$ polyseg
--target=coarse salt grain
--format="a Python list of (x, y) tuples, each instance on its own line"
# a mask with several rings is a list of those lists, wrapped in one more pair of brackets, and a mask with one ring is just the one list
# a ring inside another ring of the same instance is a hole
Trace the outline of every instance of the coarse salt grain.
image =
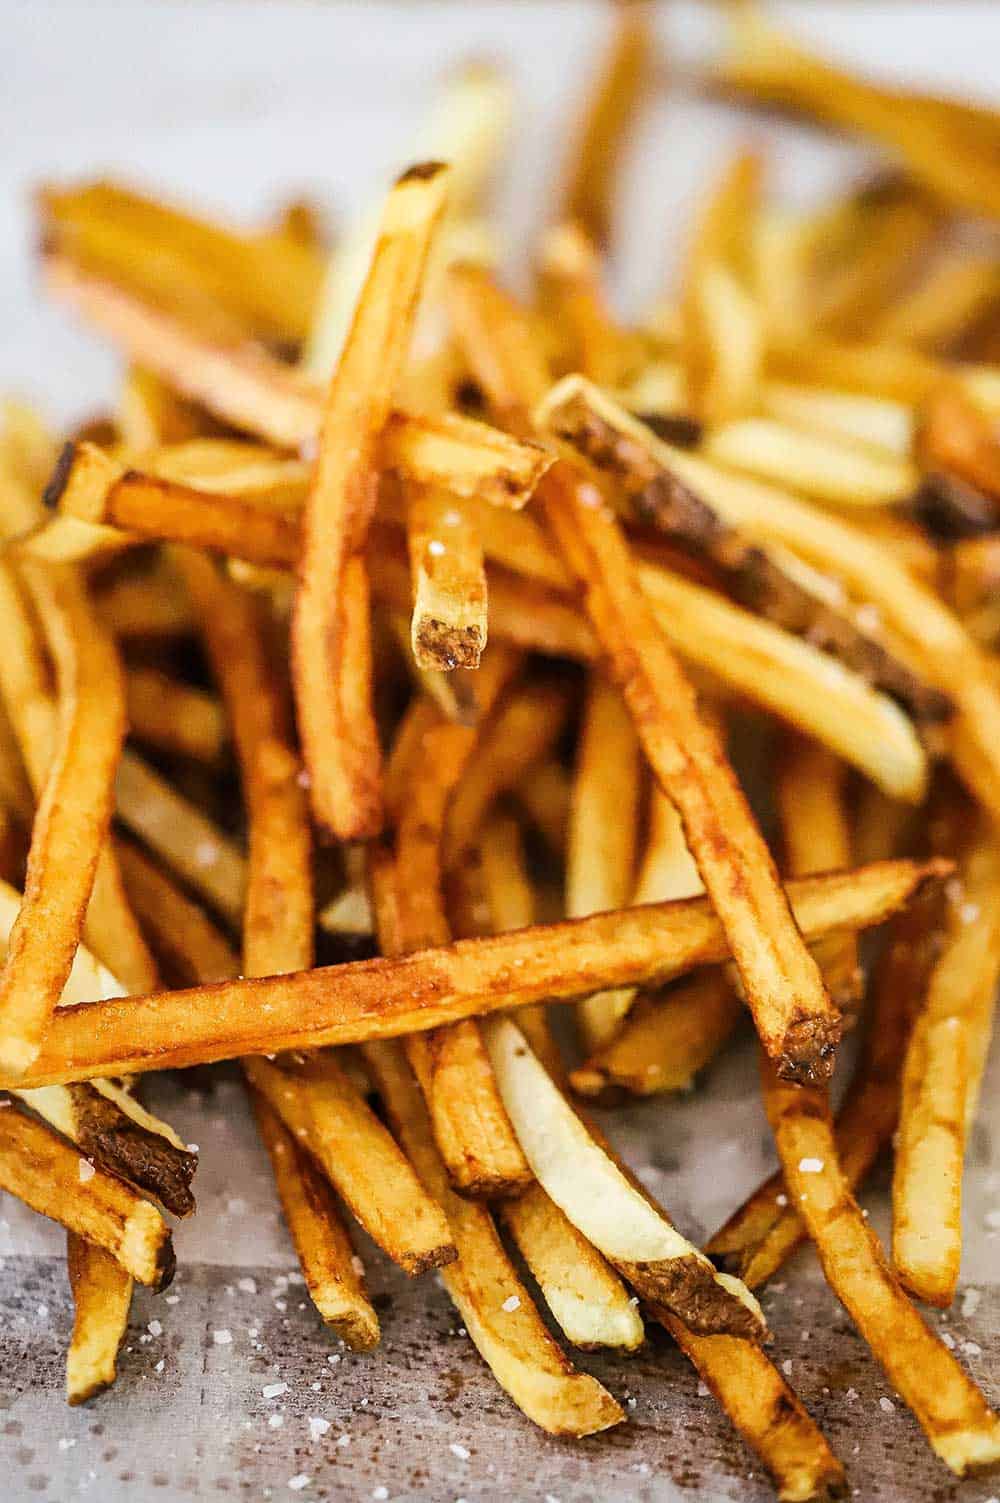
[(341, 1360), (340, 1354), (332, 1354), (327, 1357), (328, 1364), (332, 1365), (337, 1365)]
[(963, 1292), (961, 1308), (961, 1313), (964, 1318), (969, 1318), (974, 1315), (981, 1299), (981, 1293), (978, 1289), (970, 1287)]
[(822, 1172), (824, 1167), (824, 1160), (817, 1158), (805, 1157), (799, 1160), (798, 1166), (800, 1173), (817, 1174)]
[(270, 1416), (268, 1420), (268, 1424), (270, 1428), (275, 1429), (283, 1427), (284, 1423), (284, 1416), (278, 1412)]
[(782, 1370), (786, 1376), (791, 1376), (793, 1368), (792, 1360), (786, 1359), (782, 1364)]
[(372, 1498), (376, 1500), (383, 1500), (387, 1499), (389, 1495), (388, 1488), (382, 1485), (375, 1487), (372, 1493)]
[(963, 1354), (969, 1356), (977, 1356), (981, 1355), (982, 1349), (979, 1344), (971, 1340), (966, 1340), (961, 1343), (960, 1349)]
[(949, 1331), (943, 1331), (941, 1334), (941, 1338), (946, 1347), (951, 1350), (955, 1350), (956, 1342), (954, 1337)]
[(882, 1396), (879, 1400), (879, 1407), (885, 1413), (890, 1414), (895, 1412), (895, 1405), (888, 1397)]
[(165, 1297), (165, 1303), (172, 1306), (178, 1304), (181, 1297), (177, 1294), (170, 1294)]
[(520, 1307), (520, 1300), (518, 1295), (514, 1294), (503, 1301), (501, 1309), (507, 1313), (511, 1313)]
[(780, 1207), (786, 1207), (788, 1204), (788, 1199), (787, 1195), (783, 1193), (779, 1193), (775, 1198), (775, 1203)]
[(251, 1277), (243, 1277), (238, 1280), (237, 1287), (243, 1292), (251, 1294), (256, 1294), (257, 1290), (257, 1285), (255, 1280)]
[(351, 1438), (347, 1433), (342, 1433), (338, 1438), (335, 1445), (339, 1448), (343, 1448), (349, 1446), (351, 1442)]
[(293, 1491), (302, 1491), (309, 1483), (311, 1478), (306, 1474), (298, 1474), (288, 1480), (287, 1487)]
[(449, 1446), (449, 1451), (460, 1460), (468, 1460), (472, 1453), (464, 1446), (459, 1443), (451, 1443)]
[(288, 1384), (285, 1382), (276, 1382), (264, 1386), (261, 1391), (262, 1395), (265, 1399), (270, 1399), (278, 1397), (288, 1391)]
[(231, 1331), (225, 1328), (221, 1328), (213, 1331), (213, 1341), (215, 1345), (228, 1345), (232, 1343), (232, 1336)]
[(364, 1275), (365, 1271), (364, 1263), (360, 1257), (355, 1254), (351, 1259), (352, 1267), (355, 1273), (360, 1277)]
[(319, 1416), (309, 1417), (308, 1426), (311, 1440), (315, 1441), (328, 1432), (331, 1427), (330, 1422), (324, 1418)]
[(163, 1328), (161, 1323), (157, 1318), (148, 1322), (147, 1329), (150, 1335), (154, 1337), (158, 1337), (162, 1334)]
[(70, 1438), (64, 1437), (59, 1439), (58, 1444), (59, 1451), (65, 1451), (76, 1445), (76, 1438)]
[(704, 1398), (710, 1396), (710, 1390), (706, 1384), (702, 1381), (699, 1381), (697, 1388), (698, 1397)]
[(445, 544), (437, 539), (429, 540), (428, 547), (428, 553), (436, 557), (442, 556), (446, 551)]
[(848, 1401), (852, 1401), (858, 1399), (858, 1392), (853, 1386), (848, 1388), (845, 1396)]
[(155, 1365), (155, 1371), (158, 1373), (163, 1373), (165, 1366), (165, 1359), (160, 1358)]
[(85, 1158), (80, 1158), (78, 1166), (78, 1175), (80, 1183), (86, 1183), (93, 1179), (96, 1173), (95, 1166)]

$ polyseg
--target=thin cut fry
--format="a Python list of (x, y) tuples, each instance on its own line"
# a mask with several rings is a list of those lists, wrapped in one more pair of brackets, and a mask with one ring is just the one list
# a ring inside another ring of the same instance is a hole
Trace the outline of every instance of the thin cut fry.
[(760, 1341), (767, 1332), (758, 1304), (738, 1281), (717, 1274), (709, 1260), (679, 1233), (662, 1210), (633, 1186), (578, 1116), (533, 1053), (516, 1023), (511, 1018), (490, 1018), (483, 1028), (500, 1090), (528, 1159), (541, 1185), (577, 1228), (602, 1252), (642, 1297), (670, 1309), (691, 1329), (704, 1335), (722, 1332)]
[(80, 1154), (47, 1127), (13, 1108), (0, 1112), (0, 1187), (113, 1255), (136, 1281), (161, 1289), (171, 1282), (175, 1262), (169, 1229), (156, 1209), (122, 1182), (98, 1168), (84, 1181), (79, 1172)]
[(970, 1468), (986, 1465), (1000, 1458), (1000, 1421), (950, 1351), (922, 1321), (888, 1266), (876, 1235), (864, 1220), (841, 1170), (824, 1090), (783, 1083), (763, 1061), (765, 1103), (790, 1194), (804, 1219), (831, 1288), (843, 1303), (894, 1386), (913, 1411), (936, 1454), (960, 1477)]
[[(567, 846), (566, 877), (566, 913), (571, 918), (627, 906), (633, 889), (641, 779), (640, 748), (630, 715), (616, 688), (596, 674), (591, 677), (578, 743)], [(584, 1047), (590, 1052), (611, 1037), (626, 1009), (619, 993), (603, 993), (584, 999), (575, 1013)]]
[(295, 1140), (263, 1097), (256, 1090), (250, 1094), (259, 1131), (268, 1153), (283, 1211), (311, 1297), (322, 1318), (353, 1351), (368, 1351), (378, 1344), (380, 1333), (378, 1318), (366, 1294), (353, 1249), (328, 1182), (296, 1146)]
[(918, 477), (915, 465), (822, 435), (804, 432), (772, 420), (754, 416), (714, 428), (703, 447), (706, 456), (719, 465), (756, 475), (823, 502), (850, 508), (891, 505), (904, 500), (916, 489)]
[(226, 739), (225, 721), (219, 703), (214, 696), (155, 668), (133, 667), (126, 672), (126, 704), (130, 731), (139, 741), (211, 764), (217, 763), (222, 754)]
[(67, 1236), (67, 1265), (74, 1306), (74, 1322), (66, 1360), (66, 1394), (70, 1406), (84, 1403), (112, 1385), (116, 1377), (117, 1357), (127, 1326), (133, 1290), (133, 1278), (109, 1251), (70, 1232)]
[(970, 397), (954, 386), (943, 386), (926, 403), (920, 415), (915, 445), (922, 466), (928, 471), (941, 470), (955, 476), (985, 496), (992, 503), (985, 511), (987, 523), (983, 530), (995, 530), (1000, 516), (1000, 444), (992, 420)]
[[(130, 900), (170, 977), (183, 985), (205, 985), (235, 977), (240, 970), (238, 956), (200, 906), (194, 902), (136, 845), (128, 840), (117, 844), (117, 852)], [(86, 996), (76, 996), (75, 1001), (89, 1000)]]
[(422, 668), (450, 671), (455, 668), (477, 668), (487, 637), (487, 591), (482, 544), (475, 526), (463, 508), (462, 503), (444, 493), (425, 490), (413, 491), (409, 498), (408, 541), (414, 588), (412, 646), (415, 659)]
[(244, 858), (231, 840), (196, 806), (187, 800), (135, 753), (126, 750), (119, 765), (117, 785), (117, 812), (122, 821), (234, 926), (241, 921), (246, 877)]
[(349, 840), (377, 834), (382, 824), (381, 757), (371, 704), (371, 663), (368, 580), (362, 553), (376, 498), (376, 450), (403, 364), (416, 311), (429, 247), (444, 205), (447, 171), (436, 164), (413, 168), (399, 180), (388, 201), (368, 276), (326, 401), (315, 480), (304, 517), (304, 537), (292, 631), (293, 680), (314, 818), (325, 833)]
[[(53, 1019), (40, 1057), (22, 1079), (0, 1076), (0, 1086), (27, 1087), (158, 1068), (175, 1068), (253, 1053), (265, 1054), (396, 1036), (504, 1008), (550, 999), (569, 999), (614, 986), (651, 984), (729, 958), (726, 936), (706, 897), (529, 928), (514, 934), (468, 940), (391, 961), (369, 960), (271, 978), (236, 980), (209, 986), (59, 1009)], [(952, 865), (940, 859), (924, 863), (881, 862), (846, 873), (789, 882), (788, 890), (798, 926), (808, 941), (836, 929), (860, 929), (881, 922), (927, 883), (948, 875)]]
[(34, 564), (24, 570), (56, 667), (60, 690), (59, 744), (33, 828), (22, 910), (10, 938), (0, 984), (0, 1060), (15, 1073), (36, 1058), (50, 1016), (69, 973), (83, 923), (100, 852), (111, 818), (115, 770), (125, 729), (124, 693), (114, 645), (92, 618), (83, 584), (69, 571)]
[(1000, 966), (1000, 853), (995, 830), (981, 814), (966, 837), (954, 896), (951, 889), (940, 954), (936, 960), (909, 1041), (902, 1078), (902, 1094), (893, 1181), (893, 1263), (902, 1284), (921, 1300), (944, 1307), (952, 1303), (958, 1278), (962, 1246), (962, 1179), (967, 1139), (975, 1113), (991, 1033)]
[(561, 854), (565, 848), (570, 815), (571, 779), (563, 764), (553, 758), (545, 761), (530, 769), (513, 790), (515, 799), (520, 804), (530, 821), (538, 830), (554, 853)]

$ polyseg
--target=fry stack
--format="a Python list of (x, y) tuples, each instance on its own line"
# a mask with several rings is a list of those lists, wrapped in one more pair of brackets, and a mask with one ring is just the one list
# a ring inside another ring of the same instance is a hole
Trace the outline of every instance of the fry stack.
[[(803, 1241), (943, 1462), (958, 1474), (1000, 1458), (1000, 1419), (910, 1300), (948, 1305), (960, 1274), (962, 1161), (986, 1059), (1000, 962), (1000, 363), (1000, 258), (964, 249), (968, 217), (1000, 217), (1000, 117), (936, 98), (891, 95), (829, 69), (741, 8), (714, 82), (732, 96), (797, 109), (890, 143), (903, 165), (816, 212), (792, 216), (767, 200), (763, 158), (741, 154), (701, 207), (678, 289), (630, 327), (617, 321), (601, 285), (613, 224), (614, 170), (655, 70), (649, 18), (635, 5), (618, 8), (613, 39), (535, 251), (533, 292), (519, 300), (502, 283), (483, 193), (508, 110), (501, 80), (482, 67), (459, 79), (451, 133), (391, 187), (367, 243), (325, 250), (313, 215), (298, 208), (256, 233), (221, 228), (107, 181), (38, 193), (44, 288), (119, 350), (127, 367), (118, 408), (58, 442), (35, 413), (10, 404), (0, 439), (0, 877), (0, 1091), (0, 1186), (66, 1226), (76, 1319), (67, 1372), (71, 1403), (111, 1382), (134, 1279), (163, 1288), (173, 1267), (167, 1214), (188, 1215), (196, 1156), (136, 1098), (145, 1072), (238, 1060), (309, 1291), (322, 1319), (356, 1351), (377, 1346), (380, 1326), (350, 1239), (354, 1220), (412, 1277), (436, 1269), (483, 1359), (523, 1414), (550, 1433), (584, 1437), (624, 1421), (617, 1398), (573, 1362), (540, 1315), (544, 1303), (568, 1347), (635, 1350), (650, 1319), (666, 1327), (788, 1500), (832, 1495), (844, 1469), (765, 1348), (768, 1332), (755, 1294)], [(585, 1107), (690, 1089), (747, 1019), (753, 1024), (780, 1167), (700, 1250), (618, 1158)], [(748, 721), (769, 735), (780, 838), (769, 848), (738, 771)], [(883, 1250), (853, 1197), (875, 1159), (895, 1141), (892, 1247)], [(845, 1031), (858, 1026), (864, 1042), (837, 1117), (828, 1091)], [(578, 1056), (566, 1059), (548, 1007), (573, 1002)], [(858, 937), (888, 923), (875, 963)], [(316, 964), (332, 946), (367, 958)]]

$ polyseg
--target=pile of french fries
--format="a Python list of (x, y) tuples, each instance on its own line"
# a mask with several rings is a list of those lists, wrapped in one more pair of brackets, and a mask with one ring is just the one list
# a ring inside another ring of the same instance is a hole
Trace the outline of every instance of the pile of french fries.
[[(936, 98), (893, 94), (831, 70), (741, 8), (712, 86), (875, 136), (892, 148), (892, 170), (816, 212), (793, 214), (766, 199), (762, 158), (742, 153), (700, 207), (677, 293), (626, 328), (602, 291), (618, 161), (655, 69), (648, 16), (626, 5), (579, 127), (525, 301), (502, 286), (483, 201), (508, 111), (504, 79), (482, 66), (458, 78), (432, 134), (435, 157), (403, 173), (371, 226), (328, 253), (314, 211), (299, 203), (262, 231), (235, 233), (106, 181), (38, 193), (44, 287), (119, 350), (127, 367), (117, 407), (59, 442), (36, 412), (10, 402), (0, 438), (0, 926), (0, 1186), (65, 1226), (76, 1319), (66, 1366), (71, 1404), (111, 1383), (134, 1280), (162, 1289), (174, 1268), (167, 1214), (189, 1215), (197, 1155), (139, 1102), (146, 1072), (239, 1060), (307, 1286), (322, 1319), (356, 1351), (377, 1345), (380, 1325), (349, 1237), (352, 1217), (411, 1276), (436, 1269), (478, 1351), (521, 1411), (548, 1432), (583, 1437), (623, 1422), (621, 1404), (549, 1334), (542, 1303), (571, 1347), (635, 1350), (652, 1320), (670, 1333), (788, 1501), (837, 1494), (843, 1466), (768, 1353), (757, 1291), (809, 1240), (829, 1282), (939, 1458), (957, 1474), (1000, 1459), (1000, 1418), (912, 1301), (948, 1306), (960, 1275), (962, 1162), (985, 1063), (1000, 965), (1000, 301), (998, 115)], [(750, 1015), (759, 1040), (763, 1095), (782, 1167), (699, 1249), (619, 1160), (586, 1108), (690, 1088)], [(854, 1194), (889, 1143), (895, 1143), (892, 1248), (883, 1251)], [(752, 809), (728, 755), (751, 720), (770, 737), (769, 776)], [(829, 1089), (844, 1032), (864, 1034), (843, 1106), (832, 1116)], [(570, 1066), (547, 1013), (552, 1002), (572, 1002), (578, 1048)], [(777, 814), (776, 859), (757, 824), (762, 801)], [(880, 951), (859, 940), (886, 923)]]

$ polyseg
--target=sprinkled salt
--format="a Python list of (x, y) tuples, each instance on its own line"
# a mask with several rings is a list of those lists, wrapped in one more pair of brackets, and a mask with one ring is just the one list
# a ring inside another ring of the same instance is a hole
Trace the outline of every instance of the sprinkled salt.
[(310, 1438), (312, 1441), (316, 1441), (323, 1435), (328, 1432), (331, 1427), (330, 1422), (321, 1416), (314, 1416), (309, 1418), (308, 1423)]
[(978, 904), (971, 902), (967, 902), (960, 907), (959, 912), (959, 918), (962, 924), (967, 925), (974, 923), (979, 917), (981, 910)]
[(503, 1301), (501, 1309), (507, 1313), (511, 1313), (520, 1307), (520, 1300), (518, 1295), (514, 1294)]
[(151, 1336), (158, 1337), (162, 1334), (163, 1328), (161, 1323), (157, 1318), (148, 1322), (147, 1329)]
[(966, 1340), (961, 1343), (960, 1349), (963, 1354), (969, 1356), (977, 1356), (981, 1355), (982, 1349), (979, 1344), (971, 1340)]
[(213, 1330), (213, 1340), (215, 1345), (228, 1345), (232, 1343), (232, 1335), (230, 1330), (225, 1328)]
[(335, 1445), (339, 1448), (343, 1448), (349, 1446), (351, 1442), (351, 1438), (347, 1433), (342, 1433), (338, 1438)]
[(848, 1388), (845, 1396), (848, 1401), (852, 1401), (858, 1399), (858, 1392), (853, 1386)]
[(703, 1381), (699, 1381), (697, 1388), (698, 1396), (704, 1398), (710, 1396), (710, 1391), (707, 1385)]
[(288, 1391), (288, 1384), (285, 1382), (276, 1382), (264, 1386), (261, 1391), (262, 1395), (265, 1399), (272, 1399), (280, 1396)]
[(58, 1449), (61, 1451), (65, 1451), (76, 1445), (76, 1438), (70, 1438), (64, 1437), (59, 1439), (58, 1444)]
[(472, 1453), (464, 1446), (458, 1443), (450, 1443), (449, 1448), (450, 1452), (460, 1460), (468, 1460)]
[(279, 1413), (275, 1413), (269, 1416), (268, 1423), (269, 1427), (275, 1429), (283, 1427), (284, 1423), (284, 1416)]
[(163, 1373), (165, 1366), (165, 1359), (161, 1358), (155, 1365), (155, 1371), (158, 1373)]
[(816, 1174), (821, 1173), (824, 1167), (824, 1160), (817, 1158), (805, 1157), (799, 1160), (798, 1169), (803, 1173)]
[(885, 1413), (890, 1414), (895, 1412), (895, 1406), (891, 1400), (885, 1396), (879, 1398), (879, 1407)]
[(383, 1500), (387, 1499), (389, 1495), (388, 1488), (382, 1485), (375, 1487), (372, 1493), (372, 1498), (376, 1500)]
[(287, 1485), (290, 1490), (295, 1491), (302, 1491), (309, 1483), (310, 1479), (308, 1475), (303, 1473), (295, 1476), (289, 1479)]
[(80, 1183), (87, 1183), (95, 1176), (96, 1172), (95, 1166), (86, 1159), (80, 1158), (78, 1165), (78, 1175)]
[(946, 1347), (951, 1350), (955, 1350), (956, 1342), (954, 1337), (949, 1331), (943, 1331), (941, 1334), (941, 1338)]
[(219, 854), (219, 846), (211, 840), (204, 840), (197, 843), (193, 850), (193, 860), (198, 866), (207, 867), (217, 861)]
[(359, 1277), (363, 1276), (365, 1272), (364, 1264), (361, 1258), (355, 1254), (351, 1260), (353, 1270)]
[(788, 1197), (783, 1193), (779, 1193), (775, 1198), (776, 1205), (783, 1207), (788, 1206)]
[(337, 1365), (341, 1360), (340, 1354), (332, 1354), (327, 1357), (327, 1360), (330, 1365)]
[(256, 1281), (251, 1277), (243, 1277), (238, 1280), (237, 1287), (243, 1292), (250, 1294), (256, 1294), (257, 1290)]
[(186, 1149), (189, 1153), (196, 1154), (200, 1151), (198, 1143), (191, 1143), (186, 1144)]
[(170, 1294), (165, 1297), (165, 1303), (172, 1306), (178, 1304), (181, 1296), (175, 1294)]
[(792, 1361), (790, 1359), (786, 1359), (782, 1364), (782, 1370), (786, 1376), (791, 1376), (793, 1367)]
[(44, 1320), (48, 1318), (49, 1313), (49, 1309), (47, 1305), (41, 1302), (37, 1307), (37, 1313), (40, 1319)]
[(445, 544), (437, 539), (434, 539), (428, 542), (428, 553), (436, 557), (442, 556), (446, 551)]
[(981, 1292), (977, 1289), (973, 1287), (969, 1287), (963, 1292), (961, 1308), (961, 1313), (964, 1318), (970, 1318), (975, 1314), (981, 1299)]

